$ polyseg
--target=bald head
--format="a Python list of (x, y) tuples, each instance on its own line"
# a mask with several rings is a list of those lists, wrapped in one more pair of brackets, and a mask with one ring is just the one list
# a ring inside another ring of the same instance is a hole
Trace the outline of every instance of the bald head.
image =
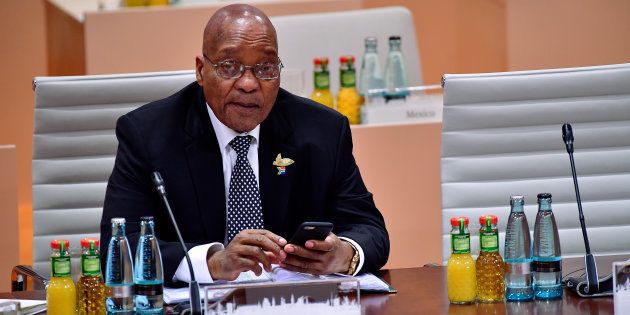
[(221, 45), (224, 42), (235, 32), (251, 31), (253, 30), (263, 36), (272, 39), (274, 47), (277, 49), (277, 35), (274, 27), (266, 14), (259, 9), (250, 5), (244, 4), (233, 4), (224, 7), (215, 12), (209, 20), (205, 28), (203, 38), (203, 51), (210, 51)]

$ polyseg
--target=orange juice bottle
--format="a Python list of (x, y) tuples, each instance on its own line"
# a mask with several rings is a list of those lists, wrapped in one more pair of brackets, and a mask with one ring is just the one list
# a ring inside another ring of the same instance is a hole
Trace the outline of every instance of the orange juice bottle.
[(465, 304), (474, 303), (476, 298), (476, 273), (475, 262), (471, 256), (470, 251), (470, 234), (468, 229), (469, 219), (466, 217), (453, 217), (450, 222), (452, 227), (451, 236), (452, 254), (447, 263), (447, 288), (449, 301), (454, 304)]
[(77, 283), (77, 307), (78, 315), (105, 314), (105, 285), (101, 274), (99, 248), (99, 239), (85, 238), (81, 240), (82, 255), (81, 259), (82, 273)]
[(76, 292), (75, 285), (71, 276), (71, 267), (70, 256), (68, 250), (69, 244), (69, 240), (53, 240), (50, 245), (51, 247), (51, 278), (46, 290), (47, 310), (47, 314), (54, 315), (62, 315), (75, 314), (76, 308)]
[(333, 97), (330, 91), (330, 76), (328, 68), (328, 57), (323, 57), (321, 58), (316, 58), (313, 60), (314, 64), (314, 89), (311, 95), (311, 99), (324, 105), (331, 108), (334, 108), (334, 102)]
[(498, 302), (503, 301), (505, 292), (504, 280), (505, 268), (503, 260), (499, 253), (499, 241), (497, 225), (498, 221), (497, 217), (493, 215), (482, 215), (479, 220), (481, 226), (479, 235), (480, 243), (480, 254), (477, 259), (476, 263), (477, 281), (477, 298), (479, 302)]
[(340, 89), (337, 98), (337, 110), (348, 118), (350, 124), (360, 124), (360, 107), (363, 101), (356, 88), (356, 74), (354, 64), (355, 59), (354, 56), (349, 55), (340, 57)]

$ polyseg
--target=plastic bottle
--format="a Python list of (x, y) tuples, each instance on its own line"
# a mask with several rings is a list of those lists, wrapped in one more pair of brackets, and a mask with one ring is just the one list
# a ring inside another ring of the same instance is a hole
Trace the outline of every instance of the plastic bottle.
[(106, 277), (105, 281), (106, 287), (106, 305), (107, 313), (128, 314), (133, 314), (134, 303), (133, 302), (133, 266), (131, 262), (131, 254), (127, 239), (125, 235), (125, 224), (126, 220), (123, 218), (111, 218), (112, 230), (112, 236), (109, 243), (106, 264)]
[(449, 301), (454, 304), (467, 304), (475, 302), (476, 294), (476, 273), (475, 262), (470, 254), (470, 234), (468, 229), (469, 219), (466, 217), (453, 217), (450, 221), (452, 226), (451, 235), (451, 245), (452, 253), (447, 263), (447, 288)]
[(393, 99), (405, 99), (410, 93), (406, 90), (395, 90), (398, 88), (408, 88), (404, 57), (401, 50), (401, 36), (389, 36), (389, 51), (385, 71), (385, 99), (389, 101)]
[(531, 264), (532, 264), (530, 231), (524, 209), (524, 197), (520, 195), (510, 197), (511, 210), (506, 229), (504, 253), (504, 258), (506, 265), (505, 280), (506, 288), (506, 292), (505, 296), (507, 301), (528, 301), (534, 298), (532, 283)]
[(562, 262), (559, 238), (557, 227), (551, 206), (552, 201), (550, 193), (542, 193), (537, 195), (539, 206), (535, 224), (534, 235), (533, 270), (534, 286), (533, 284), (535, 299), (553, 299), (562, 297), (562, 290), (561, 281), (562, 277), (561, 268)]
[(348, 118), (350, 124), (360, 124), (360, 114), (361, 98), (356, 89), (356, 75), (354, 65), (355, 60), (354, 56), (349, 55), (340, 57), (340, 90), (337, 96), (337, 110)]
[(334, 100), (332, 95), (330, 91), (330, 76), (328, 68), (329, 61), (327, 57), (320, 58), (316, 58), (313, 60), (314, 66), (314, 72), (313, 77), (314, 85), (314, 89), (311, 95), (311, 99), (324, 105), (331, 108), (334, 108)]
[(154, 218), (150, 217), (141, 217), (141, 232), (136, 252), (134, 269), (135, 309), (137, 314), (163, 314), (163, 274), (161, 254), (154, 232)]
[(51, 278), (46, 290), (47, 310), (47, 314), (54, 315), (62, 315), (75, 314), (76, 308), (76, 289), (71, 274), (71, 264), (69, 252), (68, 253), (69, 244), (69, 240), (54, 240), (50, 243), (51, 251)]
[(505, 270), (504, 263), (499, 253), (499, 244), (497, 224), (499, 219), (493, 215), (484, 215), (479, 218), (480, 228), (479, 236), (480, 244), (480, 254), (476, 261), (477, 291), (477, 301), (482, 302), (498, 302), (503, 301), (505, 291), (504, 284), (504, 276)]
[(359, 85), (359, 94), (365, 99), (372, 97), (378, 97), (383, 96), (378, 94), (368, 95), (368, 90), (373, 89), (384, 89), (383, 76), (377, 50), (377, 38), (373, 37), (367, 37), (365, 40), (365, 52), (363, 56), (361, 67)]
[(85, 238), (81, 240), (82, 255), (81, 260), (82, 274), (77, 283), (77, 313), (80, 315), (96, 315), (105, 313), (105, 285), (101, 274), (99, 248), (99, 240), (94, 239)]

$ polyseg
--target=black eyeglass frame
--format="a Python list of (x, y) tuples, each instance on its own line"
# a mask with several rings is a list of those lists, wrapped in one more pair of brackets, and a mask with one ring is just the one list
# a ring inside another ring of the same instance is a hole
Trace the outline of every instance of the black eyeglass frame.
[[(216, 74), (220, 77), (224, 79), (238, 79), (244, 74), (247, 69), (251, 70), (255, 77), (261, 80), (269, 81), (274, 80), (279, 78), (281, 71), (284, 67), (283, 63), (279, 57), (277, 58), (278, 64), (275, 66), (278, 67), (278, 75), (274, 77), (267, 78), (263, 78), (259, 77), (255, 68), (266, 65), (261, 63), (250, 66), (243, 65), (239, 62), (235, 60), (228, 60), (220, 61), (215, 64), (205, 54), (202, 54), (204, 58), (208, 63), (214, 67)], [(231, 77), (227, 77), (219, 73), (218, 67), (227, 62), (232, 62), (240, 66), (240, 70), (238, 75)]]

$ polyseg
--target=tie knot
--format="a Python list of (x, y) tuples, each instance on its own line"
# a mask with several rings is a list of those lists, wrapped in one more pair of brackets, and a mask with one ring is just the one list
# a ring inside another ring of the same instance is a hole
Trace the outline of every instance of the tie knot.
[(246, 156), (253, 137), (250, 135), (246, 135), (248, 136), (237, 136), (232, 140), (231, 140), (229, 144), (236, 152), (238, 156), (243, 155), (243, 154)]

